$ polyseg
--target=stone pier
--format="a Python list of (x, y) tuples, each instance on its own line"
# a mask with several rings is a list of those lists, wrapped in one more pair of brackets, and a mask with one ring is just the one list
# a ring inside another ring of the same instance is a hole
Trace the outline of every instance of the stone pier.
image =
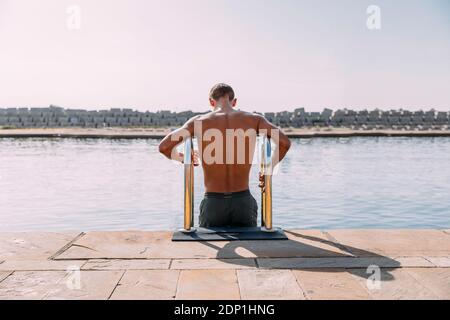
[(265, 300), (282, 299), (450, 299), (450, 230), (286, 230), (289, 240), (265, 241), (171, 242), (171, 232), (124, 231), (120, 232), (0, 233), (0, 299), (261, 299)]
[[(201, 113), (192, 111), (174, 112), (166, 110), (161, 110), (156, 112), (144, 111), (146, 112), (125, 108), (112, 108), (107, 110), (66, 109), (52, 105), (47, 108), (34, 108), (20, 107), (0, 108), (0, 127), (13, 128), (62, 128), (79, 127), (83, 128), (138, 127), (179, 127), (190, 118)], [(422, 131), (426, 132), (431, 130), (448, 131), (450, 127), (450, 115), (448, 111), (423, 110), (411, 111), (399, 109), (383, 110), (376, 109), (372, 110), (333, 109), (325, 108), (320, 112), (308, 112), (303, 108), (297, 108), (292, 111), (268, 112), (264, 113), (265, 117), (276, 125), (285, 128), (345, 128), (364, 131), (381, 130), (399, 130)], [(205, 113), (210, 108), (205, 107)]]

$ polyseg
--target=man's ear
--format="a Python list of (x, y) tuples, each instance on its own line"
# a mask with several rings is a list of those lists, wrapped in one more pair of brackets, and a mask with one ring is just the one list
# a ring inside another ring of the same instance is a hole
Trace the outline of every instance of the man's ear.
[(231, 103), (232, 107), (235, 107), (237, 103), (237, 99), (235, 98), (234, 98)]
[(214, 107), (216, 106), (216, 101), (210, 98), (209, 101), (211, 106)]

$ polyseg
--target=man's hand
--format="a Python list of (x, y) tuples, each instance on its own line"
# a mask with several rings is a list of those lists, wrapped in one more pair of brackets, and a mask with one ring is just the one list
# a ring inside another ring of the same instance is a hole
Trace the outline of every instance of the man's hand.
[(259, 173), (259, 186), (262, 190), (260, 191), (264, 192), (265, 190), (265, 178), (264, 173), (263, 175), (260, 171)]
[(194, 166), (199, 166), (199, 156), (198, 151), (194, 150), (193, 155), (193, 159), (192, 159)]
[[(198, 151), (195, 150), (192, 155), (192, 162), (194, 166), (199, 166), (199, 158)], [(184, 163), (184, 154), (180, 152), (178, 154), (178, 159), (180, 159), (180, 162), (183, 163)]]

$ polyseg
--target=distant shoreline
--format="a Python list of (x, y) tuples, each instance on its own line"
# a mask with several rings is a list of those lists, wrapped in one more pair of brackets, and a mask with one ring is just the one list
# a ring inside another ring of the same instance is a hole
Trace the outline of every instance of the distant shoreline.
[[(170, 128), (102, 128), (98, 129), (92, 128), (35, 128), (31, 129), (0, 129), (0, 138), (76, 138), (81, 139), (85, 138), (100, 139), (160, 139), (166, 136), (170, 132)], [(346, 128), (328, 128), (284, 128), (283, 130), (290, 138), (341, 137), (450, 137), (450, 130), (429, 130), (425, 131), (411, 130), (378, 129), (372, 130), (357, 130)]]

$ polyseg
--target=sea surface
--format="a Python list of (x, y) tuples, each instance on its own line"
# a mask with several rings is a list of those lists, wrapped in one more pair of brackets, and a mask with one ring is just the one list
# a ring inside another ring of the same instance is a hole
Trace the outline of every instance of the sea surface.
[[(16, 139), (2, 138), (0, 142), (0, 231), (127, 230), (170, 230), (183, 227), (183, 170), (181, 165), (168, 160), (158, 153), (158, 140), (57, 139)], [(356, 137), (352, 138), (329, 138), (293, 139), (292, 148), (273, 180), (273, 201), (274, 225), (287, 228), (329, 229), (334, 228), (450, 228), (450, 138), (440, 137), (428, 138)], [(201, 168), (197, 168), (195, 173), (196, 213), (203, 193)], [(260, 196), (257, 179), (258, 165), (252, 169), (251, 190), (259, 204)]]

